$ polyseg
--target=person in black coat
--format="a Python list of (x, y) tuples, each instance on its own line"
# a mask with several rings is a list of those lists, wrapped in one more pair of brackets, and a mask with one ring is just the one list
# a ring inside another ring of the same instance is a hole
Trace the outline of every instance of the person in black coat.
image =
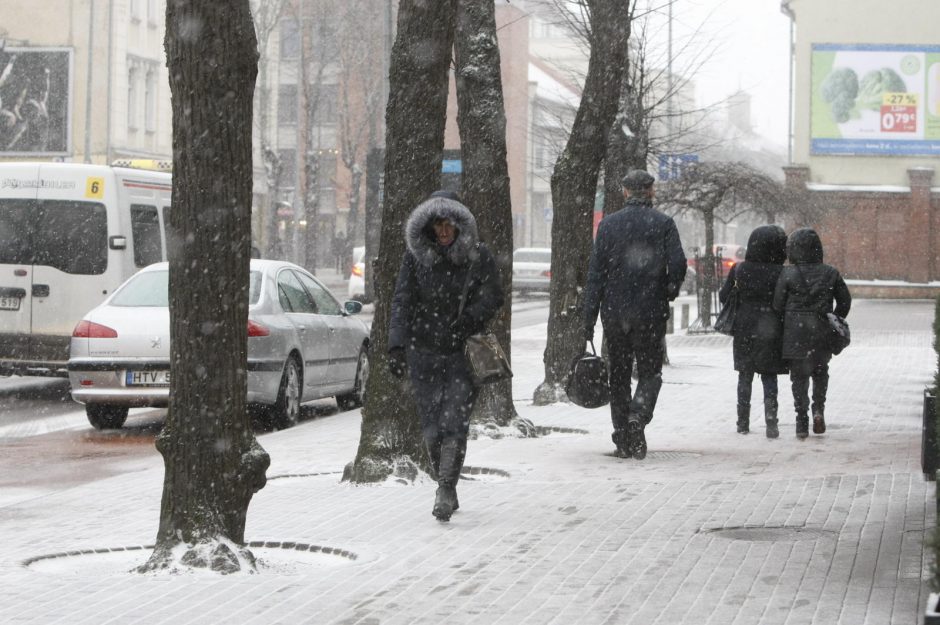
[(777, 422), (778, 400), (777, 375), (788, 372), (781, 354), (781, 345), (783, 328), (782, 315), (773, 309), (773, 299), (776, 285), (786, 259), (787, 234), (779, 225), (765, 225), (754, 229), (749, 238), (744, 261), (733, 266), (719, 293), (719, 301), (726, 305), (733, 291), (737, 290), (738, 305), (733, 326), (733, 353), (734, 369), (739, 372), (737, 391), (737, 432), (744, 434), (749, 432), (752, 385), (755, 373), (760, 374), (764, 396), (764, 412), (767, 438), (777, 438), (779, 434)]
[[(612, 437), (618, 456), (644, 459), (647, 450), (644, 428), (651, 421), (662, 383), (663, 347), (670, 302), (678, 296), (687, 269), (686, 260), (674, 220), (653, 208), (654, 178), (643, 170), (631, 170), (622, 181), (625, 203), (623, 209), (604, 218), (599, 225), (591, 256), (582, 305), (585, 340), (592, 340), (597, 317), (599, 312), (607, 342), (610, 367)], [(631, 396), (631, 376), (635, 358), (638, 371), (637, 391)]]
[(818, 234), (813, 229), (803, 228), (790, 233), (787, 244), (787, 252), (790, 265), (783, 269), (777, 283), (773, 302), (774, 310), (784, 313), (784, 325), (782, 355), (789, 363), (792, 390), (796, 415), (796, 436), (801, 439), (808, 437), (809, 391), (809, 380), (812, 379), (812, 409), (814, 433), (821, 434), (826, 430), (824, 412), (829, 376), (827, 367), (832, 355), (829, 341), (831, 332), (826, 314), (834, 311), (837, 316), (846, 317), (851, 309), (851, 294), (837, 269), (823, 262), (823, 248)]
[[(452, 192), (440, 191), (414, 209), (405, 226), (406, 248), (392, 300), (388, 347), (391, 372), (399, 378), (408, 373), (431, 466), (439, 484), (432, 513), (438, 520), (447, 521), (459, 505), (456, 494), (456, 485), (465, 458), (470, 417), (478, 390), (473, 384), (464, 350), (467, 337), (482, 331), (504, 303), (498, 270), (493, 255), (478, 238), (477, 225), (472, 214)], [(469, 281), (464, 310), (458, 315), (463, 287)]]

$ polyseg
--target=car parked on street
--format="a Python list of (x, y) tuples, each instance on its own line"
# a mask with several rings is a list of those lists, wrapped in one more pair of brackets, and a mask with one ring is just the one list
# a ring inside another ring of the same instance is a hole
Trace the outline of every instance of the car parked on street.
[(362, 246), (353, 248), (353, 264), (350, 271), (350, 276), (348, 282), (347, 296), (349, 300), (365, 301), (365, 264), (364, 259), (365, 251), (365, 247)]
[[(247, 395), (249, 408), (267, 424), (280, 429), (296, 424), (302, 402), (334, 395), (341, 410), (362, 405), (368, 373), (368, 330), (355, 314), (362, 310), (362, 304), (351, 300), (341, 304), (321, 282), (302, 268), (286, 261), (252, 259), (250, 264)], [(73, 330), (67, 367), (73, 400), (85, 404), (88, 420), (97, 429), (121, 428), (131, 407), (163, 407), (168, 405), (170, 376), (170, 318), (168, 304), (169, 266), (164, 262), (148, 266), (131, 277), (103, 303), (86, 314)]]
[(519, 248), (514, 251), (513, 256), (512, 286), (514, 290), (524, 294), (530, 292), (549, 292), (551, 275), (551, 248)]

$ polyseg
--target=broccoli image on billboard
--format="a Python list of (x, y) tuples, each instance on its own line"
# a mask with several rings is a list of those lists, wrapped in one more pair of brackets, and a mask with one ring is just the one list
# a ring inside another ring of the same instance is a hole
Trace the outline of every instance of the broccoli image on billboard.
[(811, 150), (815, 154), (940, 155), (940, 46), (911, 45), (813, 44), (812, 53)]
[(50, 155), (65, 154), (70, 150), (69, 141), (71, 50), (58, 48), (3, 47), (0, 51), (0, 155)]

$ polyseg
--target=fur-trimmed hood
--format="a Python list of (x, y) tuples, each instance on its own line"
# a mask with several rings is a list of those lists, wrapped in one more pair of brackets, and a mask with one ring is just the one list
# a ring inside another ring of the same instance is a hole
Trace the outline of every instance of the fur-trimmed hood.
[[(421, 265), (430, 266), (445, 255), (454, 265), (461, 265), (478, 257), (478, 232), (475, 219), (468, 208), (458, 201), (444, 197), (432, 197), (417, 206), (408, 218), (405, 228), (406, 246)], [(450, 220), (457, 228), (457, 236), (450, 246), (443, 248), (437, 244), (433, 229), (433, 222), (441, 218)]]

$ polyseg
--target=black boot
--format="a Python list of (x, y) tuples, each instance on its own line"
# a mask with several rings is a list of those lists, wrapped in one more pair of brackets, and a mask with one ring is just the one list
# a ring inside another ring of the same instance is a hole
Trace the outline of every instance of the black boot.
[(630, 447), (630, 438), (626, 429), (615, 429), (611, 436), (612, 440), (616, 447), (615, 454), (617, 457), (624, 458), (630, 458), (632, 455)]
[(466, 441), (455, 438), (446, 438), (441, 445), (439, 478), (434, 507), (432, 513), (440, 522), (447, 522), (453, 513), (459, 506), (456, 493), (456, 486), (465, 455)]
[(742, 404), (737, 404), (737, 432), (740, 434), (745, 434), (749, 433), (749, 427), (750, 405)]
[(779, 436), (777, 412), (778, 410), (778, 403), (776, 399), (765, 399), (764, 404), (766, 431), (766, 438), (776, 438)]
[(806, 439), (808, 436), (808, 422), (809, 420), (807, 412), (799, 412), (796, 417), (796, 437), (799, 439)]
[(638, 460), (645, 459), (647, 452), (647, 445), (644, 432), (645, 420), (643, 421), (632, 421), (628, 424), (629, 450), (632, 457)]
[(435, 480), (439, 480), (441, 453), (441, 448), (440, 441), (437, 439), (425, 438), (424, 441), (426, 453), (428, 454), (428, 458), (431, 471), (431, 477)]
[(813, 417), (813, 432), (816, 434), (824, 434), (826, 431), (826, 425), (824, 415), (824, 408), (820, 405), (814, 404), (812, 411)]

